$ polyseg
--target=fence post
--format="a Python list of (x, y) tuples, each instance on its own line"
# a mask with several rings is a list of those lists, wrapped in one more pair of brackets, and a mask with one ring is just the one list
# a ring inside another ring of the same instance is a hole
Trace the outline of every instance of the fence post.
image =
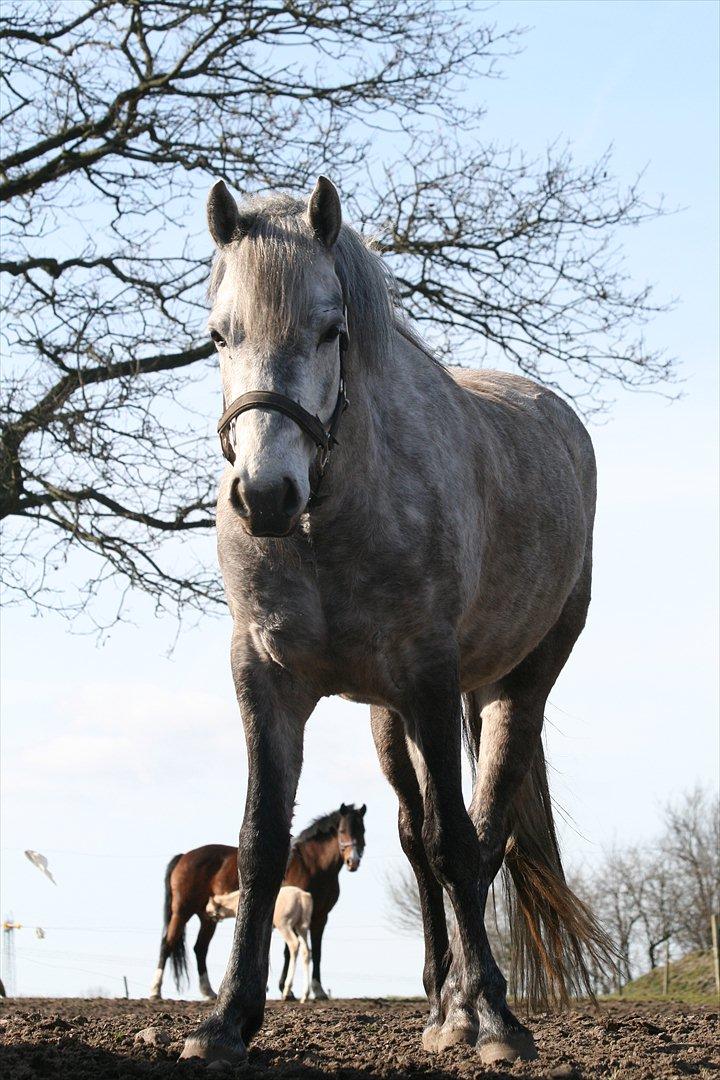
[(127, 977), (123, 975), (124, 990), (126, 999), (129, 999), (129, 991)]
[(711, 917), (711, 930), (713, 951), (714, 963), (714, 970), (716, 990), (717, 994), (720, 995), (720, 955), (718, 937), (718, 916), (714, 912)]
[(667, 996), (669, 991), (670, 971), (670, 943), (668, 938), (665, 943), (665, 957), (663, 979), (663, 996)]

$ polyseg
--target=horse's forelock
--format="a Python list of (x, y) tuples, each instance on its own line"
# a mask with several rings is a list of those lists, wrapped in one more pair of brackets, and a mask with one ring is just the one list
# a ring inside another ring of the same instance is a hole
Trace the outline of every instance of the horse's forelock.
[(349, 819), (350, 829), (350, 833), (353, 839), (356, 840), (361, 854), (364, 849), (365, 843), (365, 831), (363, 814), (352, 803), (348, 808), (347, 818)]
[[(304, 204), (287, 196), (273, 196), (250, 200), (240, 208), (242, 238), (225, 247), (216, 257), (210, 278), (209, 297), (212, 302), (229, 272), (236, 278), (232, 316), (241, 319), (255, 313), (262, 314), (264, 332), (282, 335), (305, 318), (310, 295), (308, 282), (319, 253), (306, 216)], [(390, 350), (398, 316), (394, 309), (392, 279), (381, 259), (351, 227), (343, 224), (335, 248), (335, 267), (346, 304), (351, 348), (363, 363), (382, 365)]]

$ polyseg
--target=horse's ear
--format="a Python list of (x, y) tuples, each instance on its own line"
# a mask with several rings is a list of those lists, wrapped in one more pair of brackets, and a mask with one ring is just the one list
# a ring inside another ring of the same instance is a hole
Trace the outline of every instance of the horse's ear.
[(348, 807), (343, 802), (340, 807), (339, 812), (341, 816), (345, 816), (348, 811)]
[(207, 215), (209, 230), (212, 237), (217, 246), (221, 247), (229, 243), (239, 229), (240, 217), (237, 204), (225, 185), (224, 181), (220, 180), (212, 188), (207, 199)]
[(308, 220), (314, 235), (325, 247), (330, 248), (334, 245), (338, 237), (342, 221), (342, 215), (339, 195), (333, 183), (326, 176), (320, 176), (310, 197), (307, 212)]
[(361, 817), (364, 817), (366, 812), (366, 804), (363, 804), (359, 810), (360, 811), (358, 811)]

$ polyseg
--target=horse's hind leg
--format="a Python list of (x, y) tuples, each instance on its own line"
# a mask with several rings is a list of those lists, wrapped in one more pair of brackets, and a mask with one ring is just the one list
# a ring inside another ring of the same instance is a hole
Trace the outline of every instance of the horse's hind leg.
[[(481, 851), (477, 833), (464, 804), (461, 782), (461, 709), (457, 657), (453, 646), (435, 640), (417, 657), (422, 666), (408, 687), (402, 707), (410, 754), (423, 796), (424, 817), (422, 837), (431, 869), (446, 891), (453, 906), (457, 927), (457, 953), (453, 958), (452, 983), (444, 985), (441, 1004), (444, 1020), (437, 1039), (437, 1048), (441, 1050), (459, 1043), (474, 1044), (480, 1031), (477, 1004), (482, 992), (490, 990), (494, 999), (504, 992), (504, 983), (490, 952), (485, 929), (480, 891)], [(515, 1019), (499, 1010), (495, 1022), (499, 1033), (505, 1031), (507, 1022)]]
[(210, 942), (215, 932), (217, 925), (215, 920), (200, 916), (200, 928), (194, 948), (198, 971), (200, 991), (208, 1000), (214, 1000), (216, 995), (210, 983), (207, 971), (207, 955)]
[[(290, 952), (288, 946), (285, 944), (283, 954), (283, 965), (279, 980), (279, 988), (281, 993), (284, 991), (290, 959)], [(292, 998), (292, 992), (290, 996)]]
[(192, 914), (186, 907), (179, 906), (179, 902), (173, 908), (166, 928), (163, 934), (158, 965), (151, 987), (150, 998), (156, 1000), (161, 999), (164, 970), (168, 959), (172, 961), (176, 986), (180, 989), (187, 972), (185, 954), (185, 927)]
[(151, 999), (160, 1000), (162, 997), (162, 984), (164, 975), (164, 971), (170, 952), (166, 939), (166, 932), (164, 931), (162, 937), (158, 965), (155, 972), (151, 986), (149, 996)]
[[(547, 696), (568, 657), (584, 623), (589, 597), (587, 591), (580, 585), (568, 602), (559, 620), (538, 647), (512, 672), (492, 688), (483, 689), (483, 698), (475, 697), (475, 702), (481, 706), (481, 729), (473, 733), (480, 738), (477, 775), (470, 810), (481, 846), (480, 893), (484, 906), (489, 888), (502, 863), (517, 804), (527, 790), (523, 785), (541, 749), (541, 733)], [(535, 1048), (531, 1037), (507, 1009), (505, 997), (506, 984), (493, 976), (483, 987), (478, 999), (480, 1029), (477, 1045), (485, 1062), (532, 1056)], [(526, 805), (525, 813), (534, 814), (532, 828), (543, 845), (542, 831), (548, 829), (547, 816), (549, 809)], [(445, 993), (451, 994), (456, 973), (451, 969)], [(498, 1016), (504, 1018), (506, 1029), (498, 1028)], [(490, 968), (497, 970), (493, 958), (489, 955)], [(561, 977), (560, 973), (549, 973), (550, 980)], [(554, 831), (550, 820), (551, 839), (554, 844)]]
[(303, 926), (298, 929), (299, 946), (301, 957), (303, 963), (304, 979), (304, 983), (303, 992), (300, 1001), (304, 1003), (308, 1001), (310, 993), (311, 983), (311, 954), (308, 942), (308, 926)]
[(294, 930), (286, 923), (280, 923), (277, 928), (289, 950), (290, 958), (286, 977), (285, 984), (282, 990), (282, 999), (287, 1001), (292, 989), (295, 973), (299, 942), (298, 937)]
[(430, 866), (422, 839), (424, 816), (422, 797), (417, 778), (408, 752), (404, 725), (397, 713), (375, 706), (371, 710), (371, 726), (382, 770), (397, 794), (399, 803), (398, 824), (401, 845), (413, 869), (417, 882), (422, 914), (425, 943), (425, 957), (423, 981), (430, 1007), (429, 1018), (423, 1034), (423, 1046), (429, 1050), (435, 1050), (442, 1019), (440, 1012), (440, 996), (448, 965), (448, 939), (442, 888)]

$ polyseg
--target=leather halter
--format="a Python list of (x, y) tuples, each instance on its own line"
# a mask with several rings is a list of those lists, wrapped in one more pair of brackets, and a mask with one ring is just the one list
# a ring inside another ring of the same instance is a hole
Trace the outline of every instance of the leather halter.
[(310, 414), (303, 406), (288, 397), (274, 391), (251, 391), (239, 396), (225, 408), (217, 426), (223, 455), (230, 464), (234, 464), (235, 454), (229, 436), (229, 425), (243, 412), (257, 408), (264, 408), (279, 412), (289, 417), (311, 438), (318, 448), (315, 479), (311, 486), (311, 498), (308, 504), (317, 496), (333, 447), (338, 444), (337, 435), (341, 418), (349, 404), (346, 394), (344, 360), (349, 342), (347, 333), (343, 331), (339, 336), (339, 387), (336, 403), (326, 428), (318, 416)]

